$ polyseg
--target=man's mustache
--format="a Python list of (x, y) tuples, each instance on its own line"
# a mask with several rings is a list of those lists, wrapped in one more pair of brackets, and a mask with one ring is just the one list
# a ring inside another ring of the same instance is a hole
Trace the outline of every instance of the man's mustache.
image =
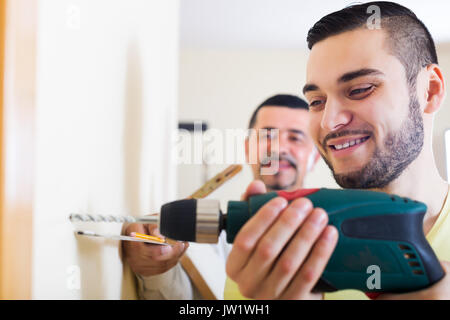
[(296, 159), (292, 156), (288, 154), (283, 154), (279, 155), (275, 153), (270, 156), (264, 157), (261, 162), (261, 165), (267, 165), (272, 161), (287, 161), (292, 167), (297, 168), (297, 163)]

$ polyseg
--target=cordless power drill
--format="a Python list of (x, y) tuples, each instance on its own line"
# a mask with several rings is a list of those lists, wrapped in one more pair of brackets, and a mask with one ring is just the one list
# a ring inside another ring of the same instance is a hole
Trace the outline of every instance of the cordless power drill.
[[(290, 201), (302, 197), (310, 199), (314, 207), (322, 208), (329, 214), (329, 224), (334, 225), (339, 233), (338, 243), (319, 281), (313, 290), (317, 292), (330, 292), (346, 289), (356, 289), (367, 293), (384, 292), (396, 293), (413, 291), (425, 288), (440, 280), (445, 275), (441, 265), (425, 237), (423, 230), (423, 218), (427, 208), (425, 204), (406, 198), (379, 192), (360, 190), (304, 189), (291, 192), (281, 191), (252, 196), (246, 201), (228, 201), (227, 214), (221, 213), (219, 200), (203, 199), (192, 199), (173, 201), (162, 206), (159, 219), (160, 233), (174, 240), (207, 243), (216, 243), (222, 230), (226, 230), (227, 242), (232, 243), (237, 233), (250, 217), (256, 213), (265, 203), (276, 197), (282, 197)], [(378, 286), (368, 286), (368, 279), (374, 266), (380, 271), (380, 281)]]

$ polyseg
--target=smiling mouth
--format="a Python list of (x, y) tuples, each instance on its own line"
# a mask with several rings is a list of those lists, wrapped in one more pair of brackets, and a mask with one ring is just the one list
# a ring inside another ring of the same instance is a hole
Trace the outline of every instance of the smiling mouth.
[(338, 151), (347, 149), (361, 144), (368, 140), (370, 137), (371, 136), (366, 136), (366, 137), (350, 140), (342, 144), (331, 145), (327, 145), (333, 150), (337, 150)]

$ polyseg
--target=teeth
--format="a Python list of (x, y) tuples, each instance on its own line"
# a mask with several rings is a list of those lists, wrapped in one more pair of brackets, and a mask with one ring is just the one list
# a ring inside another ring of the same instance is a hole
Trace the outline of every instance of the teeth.
[(364, 139), (358, 139), (344, 143), (345, 144), (335, 145), (334, 146), (336, 150), (340, 150), (348, 148), (352, 146), (357, 145), (367, 140), (367, 137), (366, 139), (362, 138)]

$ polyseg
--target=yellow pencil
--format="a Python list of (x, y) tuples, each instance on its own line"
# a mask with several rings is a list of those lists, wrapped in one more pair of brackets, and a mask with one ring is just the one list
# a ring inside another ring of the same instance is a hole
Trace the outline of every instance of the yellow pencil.
[(140, 239), (156, 241), (158, 242), (165, 243), (165, 240), (161, 238), (154, 236), (133, 232), (129, 235)]

